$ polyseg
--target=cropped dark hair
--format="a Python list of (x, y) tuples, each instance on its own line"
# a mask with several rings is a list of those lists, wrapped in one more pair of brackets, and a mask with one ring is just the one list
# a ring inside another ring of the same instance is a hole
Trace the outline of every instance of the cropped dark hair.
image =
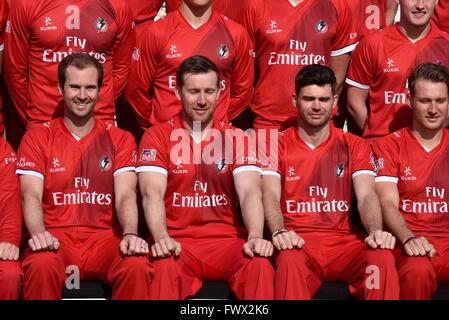
[(433, 82), (441, 82), (445, 84), (449, 92), (449, 71), (444, 65), (433, 63), (427, 62), (417, 66), (412, 72), (412, 73), (408, 79), (408, 84), (411, 96), (413, 96), (415, 93), (416, 82), (419, 80), (427, 80)]
[(66, 71), (69, 66), (72, 66), (80, 70), (83, 70), (89, 67), (93, 67), (97, 69), (98, 75), (98, 88), (101, 88), (102, 84), (103, 76), (103, 70), (102, 66), (99, 61), (87, 53), (75, 53), (71, 54), (62, 59), (58, 66), (58, 81), (61, 88), (63, 88), (66, 80)]
[(295, 92), (298, 96), (299, 91), (304, 87), (311, 85), (316, 85), (322, 87), (328, 84), (331, 85), (332, 94), (336, 94), (336, 79), (333, 71), (329, 67), (317, 64), (314, 64), (303, 67), (297, 74), (295, 78)]
[(202, 74), (207, 73), (211, 71), (215, 72), (217, 76), (217, 87), (219, 87), (220, 80), (220, 76), (219, 71), (217, 67), (211, 60), (206, 57), (199, 55), (195, 55), (188, 58), (181, 63), (178, 67), (176, 71), (176, 85), (181, 88), (184, 84), (184, 76), (187, 74)]

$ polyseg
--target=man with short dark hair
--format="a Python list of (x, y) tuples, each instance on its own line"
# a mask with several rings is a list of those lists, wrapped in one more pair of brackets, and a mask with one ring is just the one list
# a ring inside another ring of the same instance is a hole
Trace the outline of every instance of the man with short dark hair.
[[(238, 299), (272, 299), (274, 271), (267, 257), (271, 256), (274, 246), (263, 238), (264, 215), (261, 200), (260, 175), (261, 171), (254, 153), (243, 142), (248, 139), (243, 132), (213, 117), (220, 92), (219, 85), (220, 79), (217, 66), (204, 56), (193, 56), (182, 62), (176, 71), (177, 85), (175, 93), (182, 106), (181, 112), (166, 123), (152, 127), (145, 132), (139, 147), (138, 174), (146, 220), (154, 240), (151, 250), (155, 271), (151, 289), (151, 299), (184, 299), (196, 293), (204, 280), (225, 281)], [(241, 208), (241, 218), (236, 209), (238, 201)]]
[[(335, 76), (330, 68), (320, 65), (311, 65), (303, 68), (296, 76), (293, 103), (298, 111), (297, 126), (289, 128), (280, 135), (278, 150), (272, 149), (269, 163), (264, 164), (263, 182), (263, 200), (267, 224), (275, 247), (279, 250), (276, 260), (275, 299), (311, 299), (322, 281), (332, 282), (339, 281), (348, 283), (352, 294), (359, 298), (370, 299), (397, 299), (399, 295), (399, 285), (393, 257), (389, 250), (394, 247), (395, 239), (391, 234), (382, 230), (382, 215), (377, 197), (374, 190), (374, 171), (370, 159), (370, 148), (364, 140), (334, 127), (329, 122), (337, 101)], [(349, 218), (353, 190), (357, 198), (360, 217), (366, 232), (355, 232)]]
[(418, 65), (408, 80), (410, 92), (409, 100), (413, 115), (412, 127), (401, 129), (375, 142), (372, 146), (377, 157), (378, 171), (376, 179), (376, 188), (384, 214), (385, 225), (396, 237), (401, 244), (394, 250), (401, 288), (401, 299), (429, 299), (436, 290), (439, 283), (449, 283), (449, 207), (448, 183), (449, 169), (448, 165), (449, 153), (449, 134), (444, 125), (448, 116), (449, 102), (449, 70), (441, 65), (430, 63)]
[(30, 237), (23, 262), (25, 276), (23, 298), (28, 299), (60, 299), (62, 289), (67, 273), (77, 269), (81, 279), (96, 279), (112, 285), (112, 299), (148, 299), (152, 268), (146, 256), (149, 251), (147, 243), (137, 235), (137, 219), (136, 188), (137, 178), (135, 171), (136, 145), (130, 134), (117, 128), (109, 121), (104, 122), (94, 116), (94, 108), (99, 95), (102, 82), (102, 67), (96, 59), (87, 54), (71, 54), (62, 60), (58, 67), (60, 93), (64, 98), (64, 117), (53, 120), (46, 126), (30, 129), (23, 138), (18, 154), (17, 173), (20, 177), (24, 220)]

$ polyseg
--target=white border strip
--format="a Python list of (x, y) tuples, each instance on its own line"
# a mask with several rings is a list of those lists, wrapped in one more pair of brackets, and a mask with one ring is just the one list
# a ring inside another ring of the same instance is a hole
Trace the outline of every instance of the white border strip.
[(359, 42), (357, 41), (356, 43), (349, 45), (340, 49), (335, 50), (331, 51), (330, 57), (338, 56), (351, 52), (356, 48)]
[(352, 174), (352, 178), (356, 177), (360, 175), (369, 175), (376, 176), (375, 172), (371, 170), (359, 170), (357, 171)]
[(385, 176), (379, 176), (375, 178), (375, 182), (377, 183), (378, 182), (392, 182), (397, 184), (399, 179), (397, 177)]
[(168, 175), (168, 171), (165, 169), (161, 167), (155, 166), (139, 166), (136, 168), (136, 172), (138, 173), (145, 172), (154, 172), (163, 174), (167, 176)]
[(370, 86), (369, 85), (365, 85), (350, 79), (351, 78), (347, 78), (346, 77), (345, 82), (348, 84), (352, 86), (356, 87), (360, 89), (369, 90), (370, 88)]
[(232, 175), (233, 173), (233, 177), (234, 176), (239, 173), (241, 172), (248, 171), (255, 171), (259, 173), (260, 174), (262, 174), (262, 172), (261, 168), (258, 167), (253, 165), (243, 165), (245, 166), (241, 166), (233, 170)]
[(40, 173), (32, 170), (25, 170), (17, 169), (16, 171), (16, 175), (29, 175), (37, 177), (42, 179), (43, 180), (44, 180), (44, 176)]
[(0, 51), (3, 51), (4, 49), (4, 44), (1, 44), (0, 47)]
[(270, 170), (263, 170), (262, 175), (265, 176), (276, 176), (280, 178), (281, 178), (281, 176), (278, 172)]
[(129, 166), (127, 167), (123, 167), (119, 169), (116, 170), (113, 174), (114, 177), (119, 174), (125, 172), (133, 171), (134, 173), (136, 170), (137, 169), (133, 166)]

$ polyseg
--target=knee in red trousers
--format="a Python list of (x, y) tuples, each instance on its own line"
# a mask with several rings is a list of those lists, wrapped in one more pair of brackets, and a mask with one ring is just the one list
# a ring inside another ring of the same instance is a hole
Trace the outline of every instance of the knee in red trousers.
[(257, 257), (253, 257), (231, 278), (228, 284), (231, 289), (239, 300), (272, 300), (274, 297), (274, 277), (275, 273), (272, 265), (267, 258)]
[(150, 286), (153, 275), (153, 268), (147, 256), (132, 256), (123, 258), (117, 265), (112, 267), (108, 276), (109, 281), (112, 287), (112, 299), (141, 300), (146, 300), (150, 299)]
[(21, 287), (23, 279), (23, 274), (20, 262), (14, 261), (0, 261), (0, 300), (18, 300), (20, 296)]
[(409, 257), (402, 256), (398, 258), (398, 269), (400, 285), (400, 295), (401, 299), (410, 300), (418, 300), (431, 299), (431, 294), (436, 291), (437, 287), (436, 276), (434, 268), (429, 258), (425, 256)]
[(320, 282), (317, 278), (310, 276), (310, 271), (307, 266), (307, 257), (304, 250), (291, 249), (291, 250), (281, 250), (276, 257), (276, 272), (274, 285), (275, 289), (274, 298), (282, 300), (306, 300), (311, 299), (312, 294), (318, 289)]
[(154, 270), (154, 275), (150, 289), (150, 296), (152, 300), (178, 300), (187, 298), (197, 292), (202, 287), (202, 282), (184, 262), (181, 262), (179, 257), (172, 257), (157, 259), (152, 259)]
[(66, 278), (65, 269), (63, 263), (55, 252), (38, 252), (29, 254), (24, 260), (22, 265), (24, 272), (24, 280), (23, 299), (37, 300), (39, 299), (52, 300), (61, 299), (62, 289)]
[(367, 300), (399, 300), (399, 279), (395, 264), (395, 258), (390, 250), (377, 249), (377, 250), (368, 249), (362, 252), (365, 262), (365, 269), (358, 272), (363, 272), (363, 282), (355, 286), (350, 286), (350, 290), (353, 295), (357, 297), (362, 297)]

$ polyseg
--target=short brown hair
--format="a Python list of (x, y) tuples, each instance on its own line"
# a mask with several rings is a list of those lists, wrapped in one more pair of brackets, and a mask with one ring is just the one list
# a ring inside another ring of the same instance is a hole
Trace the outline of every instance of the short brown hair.
[(195, 55), (188, 58), (181, 63), (178, 67), (176, 71), (176, 84), (180, 89), (184, 84), (184, 76), (187, 74), (202, 74), (207, 73), (211, 71), (215, 72), (217, 76), (217, 87), (219, 87), (220, 80), (220, 76), (219, 71), (217, 67), (211, 60), (206, 57), (199, 55)]
[(98, 77), (98, 88), (101, 88), (102, 84), (103, 76), (103, 70), (102, 65), (98, 62), (99, 61), (87, 53), (75, 53), (71, 54), (62, 59), (58, 66), (58, 78), (59, 86), (63, 89), (66, 79), (66, 71), (69, 66), (72, 66), (80, 70), (83, 70), (89, 67), (93, 67), (97, 69)]
[(417, 66), (413, 71), (408, 80), (408, 84), (411, 96), (415, 95), (415, 88), (417, 80), (427, 80), (433, 82), (440, 82), (445, 83), (449, 93), (449, 71), (444, 65), (433, 63), (427, 62)]

